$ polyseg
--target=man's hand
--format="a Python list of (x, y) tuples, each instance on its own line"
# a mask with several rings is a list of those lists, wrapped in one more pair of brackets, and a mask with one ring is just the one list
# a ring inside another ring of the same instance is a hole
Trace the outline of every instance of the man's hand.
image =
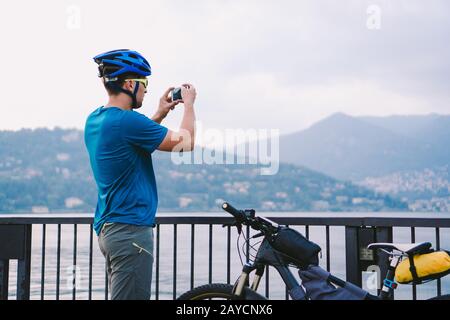
[(155, 114), (152, 118), (152, 120), (158, 123), (162, 123), (161, 122), (167, 115), (170, 111), (171, 110), (173, 110), (175, 106), (181, 102), (183, 102), (183, 100), (177, 100), (172, 102), (170, 97), (169, 96), (170, 91), (174, 89), (174, 87), (169, 87), (160, 99), (158, 109)]
[(195, 101), (196, 97), (196, 91), (195, 87), (191, 84), (183, 84), (181, 87), (181, 92), (182, 100), (185, 105), (186, 106), (190, 106), (192, 107)]
[(183, 118), (178, 132), (173, 132), (170, 129), (157, 149), (161, 151), (180, 152), (181, 150), (186, 152), (194, 150), (195, 140), (195, 117), (194, 104), (196, 97), (196, 88), (191, 84), (183, 84), (181, 87), (181, 92), (182, 100), (178, 100), (185, 105)]

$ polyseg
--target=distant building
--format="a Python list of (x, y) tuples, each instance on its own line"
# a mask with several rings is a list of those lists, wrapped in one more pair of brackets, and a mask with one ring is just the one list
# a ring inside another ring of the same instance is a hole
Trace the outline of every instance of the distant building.
[(182, 193), (178, 199), (178, 204), (179, 208), (183, 208), (190, 209), (188, 208), (199, 210), (207, 210), (208, 208), (209, 195), (206, 193)]
[(276, 204), (272, 201), (263, 201), (261, 204), (261, 209), (264, 210), (275, 210), (277, 208)]
[(185, 208), (189, 206), (189, 205), (192, 201), (192, 199), (188, 197), (179, 197), (178, 199), (178, 203), (180, 208)]
[(352, 198), (352, 204), (356, 205), (361, 204), (363, 204), (366, 200), (366, 198), (356, 197), (354, 198)]
[(316, 201), (312, 202), (312, 210), (315, 211), (326, 211), (328, 210), (330, 206), (328, 201), (320, 200), (318, 201)]
[(336, 196), (336, 201), (341, 204), (344, 203), (348, 202), (349, 199), (348, 196)]
[(49, 208), (46, 206), (32, 206), (32, 213), (49, 213)]
[(56, 155), (56, 159), (59, 161), (66, 161), (70, 159), (70, 155), (66, 153), (59, 153)]
[(288, 194), (285, 192), (276, 192), (275, 197), (280, 199), (284, 199), (288, 197)]
[(84, 201), (76, 197), (70, 197), (65, 199), (65, 204), (66, 208), (67, 208), (71, 209), (79, 206), (85, 203), (84, 202)]

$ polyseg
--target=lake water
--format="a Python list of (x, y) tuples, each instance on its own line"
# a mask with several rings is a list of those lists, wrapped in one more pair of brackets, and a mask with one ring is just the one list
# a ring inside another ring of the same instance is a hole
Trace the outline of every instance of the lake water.
[[(173, 225), (160, 225), (160, 254), (159, 299), (173, 299), (173, 258)], [(176, 297), (190, 289), (191, 225), (177, 225), (177, 260)], [(73, 225), (62, 225), (60, 279), (60, 299), (72, 299), (73, 261)], [(89, 238), (90, 230), (88, 225), (78, 225), (77, 238), (77, 261), (75, 269), (77, 270), (76, 299), (88, 299), (89, 253)], [(56, 275), (57, 225), (46, 225), (45, 273), (44, 299), (56, 299)], [(195, 236), (195, 254), (194, 263), (195, 267), (194, 286), (208, 283), (209, 259), (209, 225), (197, 225)], [(212, 282), (227, 282), (227, 229), (220, 226), (213, 226)], [(345, 279), (345, 227), (330, 227), (330, 249), (331, 271), (335, 276)], [(42, 225), (33, 225), (32, 271), (31, 276), (31, 299), (41, 299)], [(93, 252), (92, 291), (92, 299), (105, 299), (105, 276), (104, 259), (98, 248), (97, 238), (94, 232)], [(310, 239), (320, 245), (323, 250), (320, 265), (326, 269), (326, 253), (325, 226), (309, 226)], [(242, 267), (237, 253), (236, 244), (237, 234), (236, 229), (232, 228), (231, 237), (231, 282), (233, 283), (240, 273)], [(271, 299), (285, 299), (285, 287), (275, 270), (271, 268), (269, 275)], [(425, 299), (436, 295), (437, 281), (417, 286), (417, 299)], [(427, 241), (435, 243), (435, 228), (416, 228), (416, 242)], [(394, 231), (394, 242), (410, 242), (410, 228), (396, 227)], [(17, 261), (10, 261), (10, 299), (15, 299)], [(401, 284), (395, 292), (396, 299), (412, 299), (412, 286)], [(450, 229), (441, 228), (441, 248), (450, 248)], [(450, 276), (442, 279), (442, 294), (450, 293)], [(155, 299), (155, 287), (156, 283), (155, 262), (152, 285), (152, 299)], [(258, 291), (265, 294), (265, 276)], [(299, 226), (294, 228), (304, 234), (306, 228)], [(296, 271), (293, 268), (294, 275), (298, 278)], [(156, 236), (155, 238), (155, 256), (156, 254)]]

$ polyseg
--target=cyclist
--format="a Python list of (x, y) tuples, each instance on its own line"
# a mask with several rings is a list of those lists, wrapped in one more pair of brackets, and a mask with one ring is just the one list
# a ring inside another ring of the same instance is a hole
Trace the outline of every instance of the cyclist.
[[(151, 155), (155, 150), (168, 151), (192, 151), (194, 147), (194, 124), (195, 120), (194, 105), (196, 90), (192, 84), (184, 84), (181, 88), (181, 100), (172, 101), (168, 96), (172, 88), (168, 88), (161, 98), (155, 114), (150, 118), (133, 110), (140, 108), (148, 88), (148, 78), (151, 74), (151, 67), (148, 61), (138, 52), (125, 49), (106, 52), (95, 56), (94, 60), (98, 65), (99, 73), (107, 92), (109, 100), (107, 104), (96, 109), (87, 117), (85, 128), (85, 143), (89, 154), (91, 166), (98, 190), (98, 198), (94, 221), (94, 228), (98, 236), (99, 247), (106, 260), (111, 299), (149, 299), (151, 294), (151, 285), (153, 258), (153, 230), (158, 201), (156, 185)], [(178, 103), (184, 103), (184, 115), (178, 132), (174, 132), (159, 124)]]

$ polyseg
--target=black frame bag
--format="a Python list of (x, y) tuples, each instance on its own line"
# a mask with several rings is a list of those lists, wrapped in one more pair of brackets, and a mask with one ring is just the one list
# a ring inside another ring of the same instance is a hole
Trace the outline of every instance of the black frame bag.
[(281, 253), (286, 263), (294, 265), (301, 268), (307, 268), (309, 264), (317, 266), (319, 263), (319, 259), (318, 255), (321, 250), (321, 247), (315, 243), (305, 238), (302, 234), (295, 230), (288, 227), (280, 227), (279, 231), (273, 237), (270, 242), (272, 247), (276, 250)]

